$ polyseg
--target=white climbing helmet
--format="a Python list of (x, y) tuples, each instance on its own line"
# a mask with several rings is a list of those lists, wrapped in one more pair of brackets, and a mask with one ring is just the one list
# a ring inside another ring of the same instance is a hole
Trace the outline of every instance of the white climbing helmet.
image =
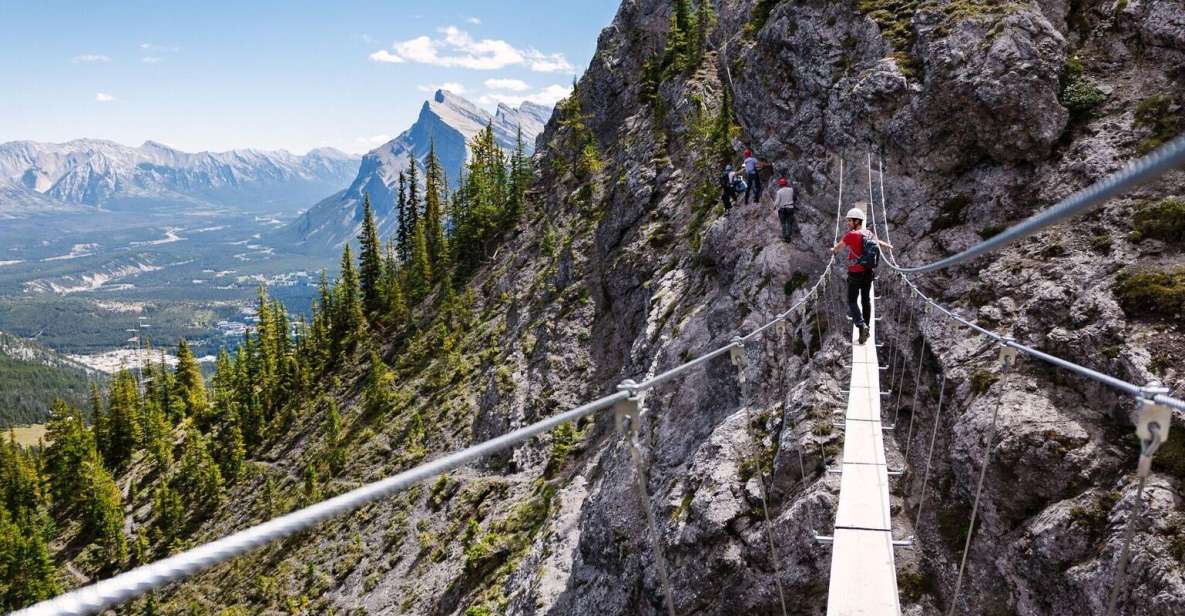
[(847, 213), (846, 218), (851, 219), (858, 219), (862, 221), (866, 221), (866, 216), (864, 211), (859, 208), (851, 208)]

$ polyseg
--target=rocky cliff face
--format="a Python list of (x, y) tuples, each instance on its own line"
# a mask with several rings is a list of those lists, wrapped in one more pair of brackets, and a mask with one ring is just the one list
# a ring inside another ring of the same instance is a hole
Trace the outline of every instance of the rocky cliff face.
[[(445, 346), (431, 327), (398, 357), (397, 411), (381, 423), (369, 422), (358, 395), (361, 368), (346, 368), (326, 390), (346, 409), (350, 462), (325, 490), (338, 492), (412, 465), (424, 454), (402, 446), (409, 431), (423, 423), (430, 456), (470, 444), (613, 391), (617, 382), (659, 372), (768, 320), (804, 294), (799, 280), (820, 274), (833, 233), (840, 156), (847, 162), (842, 207), (868, 196), (867, 152), (883, 152), (888, 216), (899, 261), (917, 264), (959, 250), (1116, 169), (1180, 125), (1185, 8), (1173, 1), (1065, 2), (790, 2), (721, 0), (703, 63), (657, 81), (646, 76), (667, 45), (672, 8), (661, 0), (627, 0), (601, 37), (591, 67), (541, 137), (533, 207), (518, 231), (471, 283), (468, 309), (434, 317), (457, 332)], [(779, 614), (778, 581), (794, 614), (824, 614), (830, 554), (812, 538), (831, 529), (839, 481), (822, 470), (843, 439), (830, 425), (847, 376), (833, 299), (825, 312), (800, 319), (788, 334), (751, 345), (745, 385), (724, 356), (646, 396), (643, 475), (662, 553), (655, 551), (629, 453), (606, 414), (209, 573), (176, 591), (170, 599), (304, 610), (421, 614), (665, 614), (656, 560), (666, 559), (678, 614)], [(889, 439), (892, 459), (910, 470), (894, 484), (899, 535), (916, 534), (916, 548), (897, 556), (906, 613), (1006, 614), (1097, 614), (1104, 610), (1126, 521), (1133, 514), (1135, 450), (1128, 416), (1132, 401), (1024, 359), (1015, 374), (996, 375), (990, 348), (950, 323), (886, 306), (881, 338), (903, 355), (900, 419)], [(1135, 239), (1132, 216), (1185, 190), (1185, 176), (1178, 172), (1089, 216), (971, 265), (917, 279), (936, 298), (1026, 343), (1139, 383), (1157, 378), (1181, 390), (1179, 312), (1141, 312), (1120, 289), (1121, 271), (1181, 266), (1183, 259), (1174, 239)], [(1122, 613), (1147, 615), (1185, 611), (1180, 449), (1166, 448), (1150, 481)], [(729, 99), (739, 128), (730, 134), (800, 186), (801, 237), (783, 244), (768, 201), (720, 212), (711, 182), (721, 162), (709, 148), (712, 120)], [(266, 478), (294, 487), (303, 464), (321, 455), (321, 407), (311, 402), (228, 501), (246, 503), (202, 526), (196, 541), (265, 517), (259, 496)], [(999, 425), (961, 598), (952, 596), (963, 537), (995, 407)], [(932, 427), (938, 432), (926, 511), (912, 528)], [(765, 512), (777, 547), (772, 558), (765, 538)], [(941, 375), (946, 375), (942, 414), (935, 420)], [(764, 505), (758, 483), (764, 476), (770, 491)]]

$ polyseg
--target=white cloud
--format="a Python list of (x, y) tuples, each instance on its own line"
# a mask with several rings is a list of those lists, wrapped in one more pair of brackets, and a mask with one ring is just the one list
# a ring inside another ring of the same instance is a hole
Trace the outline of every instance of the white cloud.
[(154, 64), (162, 62), (164, 58), (157, 56), (147, 56), (141, 58), (141, 62), (149, 64)]
[(403, 58), (392, 54), (385, 50), (380, 50), (368, 55), (369, 59), (373, 61), (387, 63), (402, 63), (406, 61)]
[(366, 137), (359, 137), (355, 138), (355, 142), (364, 145), (380, 145), (391, 140), (391, 136), (386, 134), (377, 135)]
[(106, 103), (118, 101), (116, 97), (108, 93), (98, 92), (95, 96), (95, 101), (101, 103)]
[(106, 63), (112, 61), (109, 56), (98, 54), (83, 54), (73, 57), (71, 62), (78, 63)]
[(395, 42), (390, 50), (380, 50), (370, 54), (369, 58), (374, 61), (393, 63), (410, 62), (444, 67), (463, 68), (475, 70), (497, 70), (514, 65), (525, 65), (535, 72), (572, 72), (572, 66), (561, 53), (547, 54), (532, 48), (520, 49), (503, 40), (493, 39), (476, 39), (452, 25), (439, 30), (443, 38), (433, 38), (426, 36)]
[(522, 80), (514, 79), (487, 79), (483, 82), (487, 88), (497, 90), (507, 90), (517, 92), (529, 90), (530, 86)]
[(146, 42), (139, 45), (140, 49), (150, 52), (159, 53), (177, 53), (181, 48), (174, 46), (165, 46)]
[(419, 91), (432, 93), (438, 90), (445, 90), (457, 94), (464, 94), (466, 90), (465, 86), (458, 82), (447, 82), (440, 84), (423, 84), (416, 86)]
[(482, 22), (480, 18), (476, 17), (469, 17), (464, 20), (468, 23), (475, 25), (480, 25)]
[(516, 94), (489, 93), (480, 97), (478, 102), (484, 105), (502, 103), (513, 106), (519, 105), (525, 101), (547, 106), (553, 106), (559, 101), (567, 97), (572, 91), (572, 87), (555, 84), (547, 87), (535, 93), (526, 95)]

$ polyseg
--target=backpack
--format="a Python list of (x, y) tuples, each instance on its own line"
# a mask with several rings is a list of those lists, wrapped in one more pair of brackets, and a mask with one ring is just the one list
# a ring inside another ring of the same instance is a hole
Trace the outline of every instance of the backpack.
[(732, 185), (733, 191), (737, 193), (743, 193), (747, 190), (748, 186), (744, 179), (738, 174), (734, 179)]
[(862, 242), (861, 247), (861, 255), (854, 263), (865, 267), (867, 271), (873, 271), (878, 267), (881, 257), (879, 244), (865, 233), (861, 233)]

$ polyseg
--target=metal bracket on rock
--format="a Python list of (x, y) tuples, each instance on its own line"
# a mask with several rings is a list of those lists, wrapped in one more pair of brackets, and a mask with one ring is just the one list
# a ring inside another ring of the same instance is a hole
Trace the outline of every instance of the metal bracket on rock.
[(1150, 472), (1153, 457), (1160, 445), (1167, 439), (1172, 420), (1172, 410), (1166, 405), (1156, 403), (1151, 398), (1157, 394), (1167, 393), (1168, 389), (1157, 383), (1153, 383), (1143, 388), (1143, 393), (1149, 397), (1138, 399), (1139, 408), (1136, 421), (1136, 433), (1141, 443), (1141, 453), (1138, 465), (1138, 476), (1147, 477)]
[(777, 320), (775, 327), (775, 331), (779, 339), (784, 339), (786, 335), (787, 329), (787, 324), (784, 318)]
[(999, 358), (1002, 371), (1008, 371), (1015, 367), (1018, 356), (1018, 350), (1009, 344), (1016, 341), (1010, 338), (1006, 338), (1000, 349)]
[(629, 392), (629, 397), (616, 403), (613, 408), (615, 419), (615, 426), (618, 433), (631, 437), (636, 436), (639, 430), (641, 410), (641, 399), (637, 389), (637, 383), (631, 380), (627, 380), (618, 385), (618, 389)]
[(741, 337), (737, 336), (732, 339), (733, 346), (730, 349), (730, 360), (737, 369), (737, 374), (738, 380), (742, 383), (746, 382), (745, 375), (747, 367), (747, 356), (745, 352), (744, 344)]

